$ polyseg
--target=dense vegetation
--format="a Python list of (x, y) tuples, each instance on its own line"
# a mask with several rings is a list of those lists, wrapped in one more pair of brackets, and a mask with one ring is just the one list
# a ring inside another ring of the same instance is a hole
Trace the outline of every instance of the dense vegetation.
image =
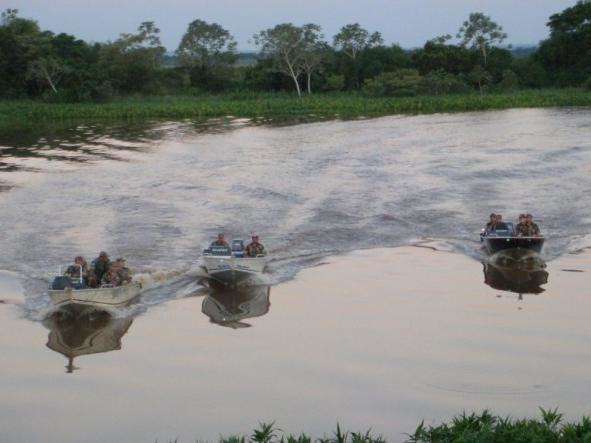
[[(0, 97), (7, 99), (41, 99), (53, 102), (100, 102), (133, 95), (170, 95), (195, 96), (206, 94), (232, 94), (236, 97), (273, 92), (295, 91), (299, 95), (315, 92), (345, 92), (353, 96), (388, 97), (436, 96), (475, 92), (481, 94), (513, 91), (517, 89), (573, 87), (591, 89), (591, 1), (584, 0), (549, 18), (550, 36), (533, 52), (518, 53), (500, 46), (507, 36), (501, 27), (483, 13), (472, 13), (462, 25), (455, 39), (448, 35), (429, 40), (421, 49), (405, 50), (396, 45), (385, 46), (379, 32), (370, 32), (355, 24), (345, 25), (328, 43), (317, 24), (306, 24), (301, 26), (285, 23), (259, 32), (252, 37), (261, 51), (247, 63), (239, 63), (234, 37), (221, 26), (198, 20), (191, 22), (175, 53), (167, 54), (159, 39), (160, 31), (153, 22), (143, 22), (134, 34), (122, 34), (116, 41), (90, 44), (71, 35), (42, 31), (35, 21), (19, 17), (17, 10), (9, 9), (2, 13), (0, 25)], [(402, 106), (423, 107), (421, 100)]]
[(0, 101), (0, 130), (23, 129), (31, 125), (58, 120), (67, 121), (81, 119), (89, 120), (110, 119), (130, 120), (165, 119), (177, 120), (186, 118), (201, 119), (227, 116), (279, 120), (334, 118), (351, 118), (398, 114), (419, 114), (460, 112), (516, 108), (535, 108), (569, 106), (591, 106), (591, 92), (583, 92), (578, 89), (525, 90), (508, 93), (489, 93), (482, 97), (478, 94), (401, 97), (378, 97), (369, 99), (361, 93), (349, 92), (310, 95), (299, 99), (291, 93), (256, 93), (211, 95), (194, 97), (178, 96), (139, 97), (113, 100), (106, 103), (48, 103), (30, 100), (20, 100)]
[[(586, 443), (591, 441), (591, 420), (584, 416), (579, 423), (565, 423), (562, 415), (556, 410), (545, 410), (540, 407), (541, 415), (540, 419), (517, 419), (495, 416), (487, 411), (477, 414), (462, 414), (454, 418), (449, 422), (434, 426), (426, 426), (422, 422), (413, 433), (402, 436), (395, 441), (404, 440), (413, 443), (549, 443)], [(311, 443), (315, 441), (322, 443), (386, 443), (385, 439), (369, 430), (362, 432), (349, 432), (344, 430), (337, 424), (336, 430), (330, 435), (314, 439), (305, 434), (296, 435), (286, 434), (272, 423), (261, 423), (250, 436), (237, 435), (220, 438), (220, 443)]]

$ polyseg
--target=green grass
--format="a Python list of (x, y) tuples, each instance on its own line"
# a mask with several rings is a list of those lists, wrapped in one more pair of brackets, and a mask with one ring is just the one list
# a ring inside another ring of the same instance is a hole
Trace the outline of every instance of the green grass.
[(576, 107), (591, 106), (591, 92), (579, 89), (527, 90), (510, 93), (493, 93), (482, 96), (477, 94), (396, 98), (369, 98), (356, 93), (316, 94), (299, 99), (291, 94), (231, 94), (193, 97), (183, 96), (150, 97), (121, 99), (106, 103), (49, 103), (28, 100), (0, 101), (0, 129), (12, 126), (26, 126), (32, 123), (71, 120), (95, 120), (100, 119), (123, 120), (146, 119), (202, 119), (216, 117), (238, 117), (272, 119), (283, 119), (304, 118), (308, 119), (365, 117), (396, 114), (420, 114), (460, 112), (516, 108), (530, 108), (571, 106)]
[[(485, 410), (481, 413), (463, 414), (457, 416), (447, 423), (431, 426), (421, 423), (412, 434), (401, 435), (395, 442), (404, 441), (412, 443), (574, 443), (591, 443), (591, 419), (584, 417), (576, 424), (563, 421), (563, 415), (556, 410), (545, 410), (540, 407), (540, 418), (518, 419), (496, 416)], [(350, 432), (342, 429), (339, 424), (331, 434), (316, 439), (304, 434), (296, 435), (286, 434), (273, 423), (260, 423), (250, 436), (236, 435), (220, 438), (218, 443), (363, 443), (385, 443), (386, 441), (382, 436), (374, 433), (370, 430), (363, 432)]]

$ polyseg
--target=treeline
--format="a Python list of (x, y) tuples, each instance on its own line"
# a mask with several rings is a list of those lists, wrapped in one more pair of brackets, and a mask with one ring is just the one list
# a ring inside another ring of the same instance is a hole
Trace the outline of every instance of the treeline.
[(252, 39), (260, 51), (254, 63), (245, 66), (237, 62), (236, 42), (230, 32), (218, 24), (197, 20), (190, 23), (174, 55), (168, 54), (160, 41), (160, 31), (153, 22), (143, 22), (133, 34), (122, 34), (113, 42), (90, 44), (71, 35), (41, 30), (35, 21), (20, 17), (15, 9), (4, 10), (0, 23), (0, 98), (40, 98), (57, 101), (99, 101), (132, 94), (192, 94), (234, 92), (296, 91), (298, 95), (329, 91), (361, 91), (370, 96), (411, 96), (423, 94), (438, 95), (474, 91), (491, 91), (551, 87), (584, 87), (591, 90), (591, 0), (581, 0), (577, 4), (551, 16), (548, 23), (550, 34), (533, 53), (517, 58), (509, 49), (500, 47), (507, 37), (501, 26), (482, 13), (472, 13), (454, 36), (446, 35), (427, 41), (421, 49), (405, 50), (397, 45), (385, 45), (379, 32), (371, 32), (356, 24), (345, 25), (329, 42), (317, 24), (294, 25), (288, 22), (259, 32)]

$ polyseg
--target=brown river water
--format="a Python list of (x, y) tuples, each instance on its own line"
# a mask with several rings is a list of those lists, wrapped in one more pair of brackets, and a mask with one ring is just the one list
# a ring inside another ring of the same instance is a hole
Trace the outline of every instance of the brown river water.
[[(465, 410), (493, 409), (496, 413), (527, 417), (537, 413), (537, 406), (558, 407), (571, 419), (590, 413), (588, 395), (591, 390), (590, 313), (591, 234), (591, 111), (582, 109), (550, 109), (318, 122), (296, 124), (228, 119), (204, 122), (78, 123), (0, 135), (0, 393), (0, 442), (196, 441), (217, 439), (220, 434), (247, 433), (261, 421), (275, 421), (284, 432), (306, 432), (319, 438), (340, 424), (351, 431), (371, 429), (393, 441), (403, 441), (421, 420), (434, 424)], [(125, 258), (149, 288), (134, 305), (109, 314), (99, 313), (77, 319), (49, 316), (48, 282), (57, 269), (79, 253), (90, 259), (101, 249)], [(202, 248), (219, 231), (244, 238), (256, 230), (269, 250), (271, 259), (266, 284), (237, 291), (210, 291), (196, 278), (195, 269)], [(490, 211), (511, 219), (524, 210), (534, 214), (548, 240), (541, 258), (516, 266), (489, 259), (481, 252), (477, 234)]]

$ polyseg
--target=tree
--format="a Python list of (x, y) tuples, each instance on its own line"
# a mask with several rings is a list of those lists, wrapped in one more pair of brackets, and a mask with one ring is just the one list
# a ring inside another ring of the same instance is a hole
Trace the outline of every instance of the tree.
[(375, 32), (370, 35), (368, 31), (362, 28), (358, 23), (344, 25), (339, 32), (333, 37), (333, 44), (336, 49), (340, 50), (353, 60), (355, 60), (360, 52), (365, 49), (381, 45), (383, 42), (380, 32)]
[(1, 14), (0, 19), (0, 84), (1, 88), (0, 93), (5, 96), (17, 96), (27, 94), (33, 95), (39, 91), (39, 83), (28, 75), (32, 63), (49, 53), (48, 43), (53, 36), (50, 32), (41, 32), (38, 24), (34, 21), (18, 17), (18, 9), (8, 9)]
[(307, 86), (308, 95), (312, 93), (311, 82), (312, 73), (318, 68), (322, 61), (328, 45), (323, 41), (324, 36), (321, 32), (321, 26), (309, 23), (303, 26), (302, 29), (302, 55), (301, 60), (303, 72), (306, 74)]
[(479, 12), (469, 14), (469, 19), (464, 22), (457, 35), (457, 38), (461, 39), (462, 46), (467, 47), (469, 46), (480, 51), (483, 57), (485, 66), (487, 63), (487, 58), (490, 47), (496, 43), (501, 43), (507, 38), (507, 34), (503, 32), (503, 28), (496, 23), (488, 16)]
[(210, 24), (204, 21), (197, 19), (190, 23), (187, 30), (183, 36), (176, 53), (183, 65), (190, 68), (199, 67), (205, 69), (209, 69), (221, 65), (229, 65), (234, 63), (236, 59), (236, 42), (231, 34), (220, 25), (216, 23)]
[(155, 86), (165, 50), (160, 44), (159, 31), (152, 22), (143, 22), (137, 29), (135, 34), (124, 33), (114, 42), (101, 45), (99, 55), (98, 69), (100, 77), (99, 82), (107, 82), (117, 90), (124, 93), (146, 91), (151, 91)]
[(58, 92), (57, 87), (63, 76), (66, 69), (61, 61), (53, 57), (44, 57), (36, 60), (30, 64), (28, 73), (29, 77), (42, 83), (47, 83), (53, 92), (54, 93)]
[(279, 70), (287, 75), (293, 80), (298, 96), (301, 97), (301, 89), (298, 80), (303, 71), (303, 61), (305, 50), (304, 37), (304, 33), (303, 29), (290, 23), (284, 23), (260, 32), (253, 37), (255, 44), (260, 47), (263, 54), (272, 59)]
[(413, 96), (417, 95), (420, 91), (422, 79), (418, 72), (413, 69), (401, 69), (394, 72), (385, 72), (374, 78), (365, 81), (363, 91), (367, 94), (373, 96), (394, 96), (398, 97)]
[(414, 64), (422, 75), (426, 75), (430, 73), (442, 70), (451, 74), (457, 75), (469, 73), (478, 63), (478, 53), (461, 46), (446, 44), (445, 41), (438, 38), (427, 41), (423, 48), (416, 50), (412, 53), (412, 59)]
[(191, 84), (210, 90), (221, 90), (227, 87), (231, 78), (230, 68), (237, 61), (236, 42), (230, 32), (217, 23), (210, 23), (197, 19), (189, 24), (186, 32), (183, 36), (176, 53), (182, 66), (190, 73)]
[(478, 87), (481, 97), (484, 93), (485, 86), (489, 84), (492, 80), (491, 76), (481, 65), (477, 65), (470, 73), (468, 77), (469, 81), (475, 86)]
[(552, 74), (554, 82), (562, 86), (575, 86), (580, 84), (591, 75), (591, 1), (584, 2), (580, 1), (575, 5), (566, 9), (560, 13), (552, 15), (548, 23), (551, 32), (550, 38), (542, 42), (534, 58), (543, 65), (546, 71)]
[(367, 64), (359, 62), (360, 55), (365, 53), (372, 48), (376, 48), (382, 45), (383, 41), (380, 32), (375, 32), (371, 34), (357, 23), (344, 25), (337, 34), (333, 38), (333, 45), (338, 54), (342, 55), (340, 63), (339, 71), (345, 75), (346, 82), (348, 89), (356, 89), (360, 88), (366, 78), (362, 72), (362, 66)]
[(159, 35), (160, 29), (156, 27), (154, 22), (149, 21), (147, 22), (142, 22), (138, 28), (136, 34), (129, 34), (125, 33), (121, 34), (117, 43), (121, 46), (124, 51), (144, 51), (149, 58), (151, 59), (153, 67), (157, 67), (161, 62), (166, 50), (161, 44), (161, 41)]
[(10, 25), (10, 23), (17, 19), (18, 19), (18, 9), (11, 9), (9, 8), (2, 12), (0, 16), (0, 26), (4, 27)]

